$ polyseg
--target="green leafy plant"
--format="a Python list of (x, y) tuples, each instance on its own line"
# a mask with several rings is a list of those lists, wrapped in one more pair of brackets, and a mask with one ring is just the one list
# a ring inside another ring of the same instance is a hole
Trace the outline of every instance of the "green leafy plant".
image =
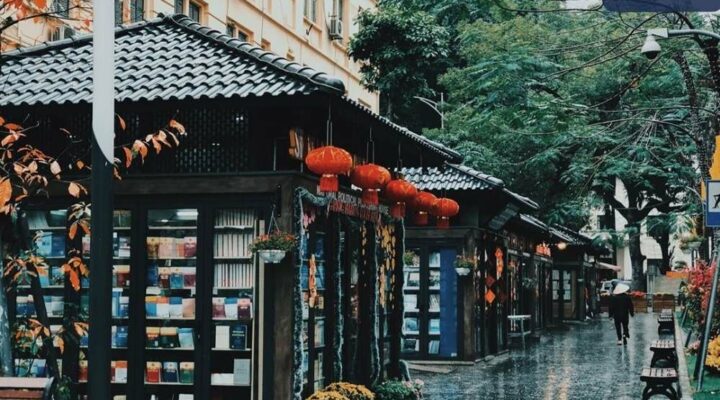
[(417, 258), (418, 257), (414, 252), (410, 251), (406, 251), (403, 256), (403, 261), (404, 265), (408, 266), (412, 266), (416, 264)]
[(475, 259), (472, 257), (467, 257), (462, 255), (458, 255), (455, 260), (455, 268), (466, 268), (472, 270), (476, 266)]
[(251, 245), (251, 251), (256, 252), (263, 250), (276, 250), (289, 251), (293, 249), (297, 246), (297, 237), (291, 234), (278, 231), (266, 235), (262, 235), (255, 241)]
[(422, 398), (422, 389), (425, 384), (421, 381), (416, 379), (415, 381), (404, 381), (390, 380), (382, 383), (374, 388), (378, 400), (416, 400)]

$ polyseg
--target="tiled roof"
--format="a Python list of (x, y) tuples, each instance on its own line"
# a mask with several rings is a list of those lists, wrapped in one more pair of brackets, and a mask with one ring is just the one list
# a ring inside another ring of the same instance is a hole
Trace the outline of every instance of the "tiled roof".
[(566, 227), (560, 225), (554, 224), (551, 228), (551, 233), (555, 236), (569, 244), (576, 245), (583, 245), (588, 246), (592, 244), (592, 238), (586, 235)]
[[(307, 95), (322, 92), (332, 93), (350, 107), (368, 115), (391, 131), (414, 142), (448, 160), (459, 162), (463, 157), (456, 152), (394, 123), (344, 95), (345, 87), (342, 81), (330, 75), (292, 61), (197, 23), (183, 15), (161, 16), (156, 19), (118, 27), (115, 33), (115, 79), (116, 101), (122, 102), (258, 97), (262, 96)], [(0, 106), (59, 105), (89, 103), (92, 99), (92, 35), (85, 35), (18, 50), (0, 55), (2, 70), (0, 77)]]
[[(117, 28), (115, 42), (115, 79), (116, 101), (125, 101), (246, 97), (251, 96), (308, 94), (319, 91), (328, 91), (342, 95), (345, 90), (342, 81), (324, 73), (288, 60), (253, 45), (228, 36), (199, 24), (182, 15), (172, 15)], [(0, 105), (73, 104), (90, 102), (92, 95), (92, 35), (85, 35), (15, 51), (2, 56), (2, 75), (0, 79)]]
[[(446, 164), (444, 170), (436, 167), (428, 168), (404, 168), (402, 172), (406, 179), (416, 185), (418, 189), (425, 190), (487, 190), (504, 186), (503, 182), (497, 178), (477, 172), (466, 167), (455, 164)], [(475, 172), (470, 174), (469, 170)]]
[(526, 214), (519, 214), (519, 217), (522, 223), (535, 227), (537, 230), (549, 232), (550, 230), (549, 226), (540, 220), (533, 216)]
[(539, 209), (538, 204), (532, 200), (509, 190), (505, 186), (503, 181), (490, 175), (485, 174), (466, 166), (458, 164), (446, 163), (444, 168), (404, 168), (402, 171), (406, 179), (415, 184), (419, 189), (433, 191), (447, 190), (468, 191), (500, 190), (514, 202), (529, 209)]

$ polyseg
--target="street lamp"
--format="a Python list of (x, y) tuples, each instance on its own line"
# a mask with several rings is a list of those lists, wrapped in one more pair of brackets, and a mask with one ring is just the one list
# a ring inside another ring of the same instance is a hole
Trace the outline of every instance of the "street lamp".
[[(694, 36), (707, 55), (710, 46), (715, 47), (716, 42), (702, 42), (696, 37), (703, 36), (711, 38), (716, 41), (720, 41), (720, 35), (713, 32), (695, 29), (671, 30), (665, 28), (647, 29), (647, 36), (641, 52), (649, 58), (654, 59), (661, 52), (661, 47), (656, 39), (667, 39), (671, 37), (688, 36)], [(704, 370), (707, 354), (709, 339), (717, 296), (718, 281), (720, 277), (720, 269), (716, 269), (713, 275), (711, 296), (705, 320), (704, 333), (699, 354), (696, 362), (694, 374), (697, 380), (697, 391), (701, 390), (703, 384)], [(717, 61), (708, 55), (710, 66), (716, 86), (716, 91), (720, 89), (720, 77), (717, 73), (717, 65), (712, 65)], [(717, 229), (714, 233), (715, 245), (714, 263), (720, 262), (720, 248), (719, 244), (720, 240)]]
[(720, 35), (714, 32), (694, 29), (674, 30), (670, 30), (666, 28), (654, 28), (646, 31), (647, 34), (646, 39), (640, 52), (650, 59), (655, 59), (661, 50), (661, 46), (657, 41), (657, 39), (666, 39), (671, 37), (688, 36), (706, 36), (720, 41)]
[(414, 98), (429, 106), (434, 111), (440, 116), (441, 125), (441, 129), (444, 130), (444, 111), (442, 110), (444, 103), (444, 93), (440, 92), (440, 101), (438, 102), (424, 97), (418, 96), (414, 96)]

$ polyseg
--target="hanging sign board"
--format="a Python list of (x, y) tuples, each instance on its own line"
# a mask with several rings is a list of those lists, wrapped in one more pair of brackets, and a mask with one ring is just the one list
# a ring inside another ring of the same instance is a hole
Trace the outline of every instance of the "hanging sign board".
[(329, 206), (330, 211), (365, 220), (375, 222), (379, 220), (381, 215), (389, 215), (389, 208), (385, 205), (379, 205), (377, 206), (364, 204), (359, 197), (346, 193), (338, 192), (336, 193), (324, 193), (323, 196), (331, 198)]
[(707, 198), (706, 199), (706, 216), (705, 221), (707, 227), (720, 227), (720, 180), (708, 180), (706, 186), (707, 190), (706, 191)]

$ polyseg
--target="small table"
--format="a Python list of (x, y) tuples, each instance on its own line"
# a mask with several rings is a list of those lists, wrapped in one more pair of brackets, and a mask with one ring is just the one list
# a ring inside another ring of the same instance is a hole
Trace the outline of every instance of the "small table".
[(529, 321), (532, 317), (529, 315), (509, 315), (508, 318), (511, 324), (519, 322), (520, 332), (511, 332), (507, 335), (511, 338), (516, 337), (521, 337), (523, 348), (525, 348), (525, 336), (529, 335), (531, 332), (525, 330), (525, 321)]
[(662, 366), (665, 367), (672, 367), (676, 369), (678, 365), (676, 351), (674, 340), (656, 340), (651, 343), (650, 349), (653, 353), (653, 355), (650, 366), (654, 368), (657, 367), (661, 367), (658, 363), (660, 361), (664, 361), (670, 364)]

